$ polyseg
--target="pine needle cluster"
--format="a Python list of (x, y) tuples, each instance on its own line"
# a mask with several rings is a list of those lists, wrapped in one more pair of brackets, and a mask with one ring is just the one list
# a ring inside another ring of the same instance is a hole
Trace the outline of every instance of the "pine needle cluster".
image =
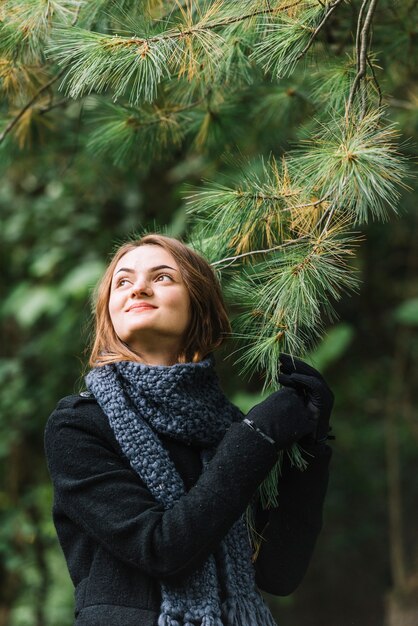
[(401, 155), (397, 147), (399, 132), (394, 124), (383, 124), (383, 111), (374, 109), (360, 119), (355, 115), (349, 124), (345, 119), (330, 118), (327, 125), (322, 124), (318, 133), (307, 142), (309, 149), (294, 155), (289, 167), (296, 172), (296, 177), (308, 181), (311, 187), (322, 197), (335, 197), (344, 208), (352, 213), (354, 223), (367, 222), (370, 216), (381, 220), (387, 218), (389, 209), (396, 212), (403, 180), (405, 175), (405, 160)]
[(99, 104), (100, 112), (95, 119), (95, 129), (90, 133), (87, 148), (94, 156), (108, 156), (117, 166), (129, 162), (134, 165), (143, 162), (153, 162), (160, 157), (162, 149), (169, 149), (179, 145), (183, 137), (183, 122), (184, 112), (166, 110), (155, 107), (147, 109), (143, 107), (140, 112), (137, 108), (115, 106), (112, 102), (103, 104)]
[(69, 25), (80, 3), (78, 0), (28, 0), (21, 2), (14, 0), (6, 0), (0, 10), (0, 55), (17, 58), (29, 64), (39, 61), (42, 56), (53, 22)]
[(275, 77), (280, 78), (290, 74), (294, 70), (297, 63), (304, 54), (304, 50), (308, 47), (313, 34), (323, 18), (325, 6), (317, 2), (303, 3), (308, 6), (303, 10), (299, 9), (296, 15), (283, 13), (278, 20), (273, 17), (266, 20), (262, 26), (264, 31), (263, 36), (256, 45), (252, 54), (252, 58), (263, 67), (264, 71), (271, 72)]

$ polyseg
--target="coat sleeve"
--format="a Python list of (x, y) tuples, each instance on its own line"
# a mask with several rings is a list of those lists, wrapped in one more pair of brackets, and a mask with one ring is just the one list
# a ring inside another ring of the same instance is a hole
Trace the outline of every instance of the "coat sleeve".
[(310, 451), (309, 455), (304, 455), (309, 464), (303, 472), (290, 465), (287, 459), (284, 464), (282, 476), (279, 480), (278, 491), (279, 506), (266, 511), (258, 510), (256, 516), (256, 528), (263, 536), (260, 550), (255, 563), (257, 585), (263, 590), (275, 595), (288, 595), (296, 589), (306, 572), (322, 525), (323, 513), (323, 505), (328, 483), (329, 473), (328, 469), (332, 451), (328, 445), (321, 445)]
[(71, 407), (60, 406), (51, 414), (45, 429), (45, 449), (48, 466), (53, 485), (56, 505), (91, 537), (101, 544), (117, 558), (158, 578), (174, 581), (191, 573), (207, 559), (243, 512), (255, 491), (278, 458), (273, 446), (241, 423), (233, 423), (227, 431), (214, 456), (194, 486), (170, 510), (165, 510), (153, 497), (139, 477), (116, 447), (117, 441), (90, 416), (94, 411), (89, 412), (74, 403)]

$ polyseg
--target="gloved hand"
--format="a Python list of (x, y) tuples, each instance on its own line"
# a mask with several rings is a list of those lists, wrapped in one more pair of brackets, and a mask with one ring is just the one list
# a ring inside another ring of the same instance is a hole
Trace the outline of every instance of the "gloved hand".
[(305, 436), (313, 433), (316, 427), (316, 415), (308, 406), (301, 393), (289, 387), (285, 387), (273, 393), (266, 399), (251, 409), (244, 420), (251, 427), (257, 429), (268, 438), (277, 450), (284, 449)]
[(322, 443), (328, 439), (336, 438), (328, 434), (330, 430), (329, 422), (334, 401), (334, 395), (322, 376), (316, 369), (310, 366), (299, 359), (282, 353), (279, 358), (280, 364), (280, 373), (278, 377), (279, 382), (287, 387), (293, 388), (305, 394), (309, 406), (316, 414), (317, 424), (312, 436), (307, 438), (308, 442)]

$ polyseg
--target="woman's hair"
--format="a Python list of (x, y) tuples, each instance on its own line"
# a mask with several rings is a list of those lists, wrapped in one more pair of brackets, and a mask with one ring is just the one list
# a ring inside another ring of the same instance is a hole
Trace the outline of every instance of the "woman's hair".
[(178, 265), (190, 298), (191, 320), (184, 336), (184, 344), (178, 356), (178, 362), (198, 362), (222, 343), (227, 335), (232, 332), (218, 279), (208, 262), (201, 256), (178, 239), (154, 233), (150, 233), (136, 240), (127, 242), (117, 249), (95, 291), (94, 302), (94, 326), (89, 364), (93, 367), (124, 360), (141, 361), (139, 355), (133, 351), (116, 334), (110, 316), (108, 307), (113, 274), (117, 264), (124, 255), (137, 247), (147, 245), (158, 245), (171, 253)]

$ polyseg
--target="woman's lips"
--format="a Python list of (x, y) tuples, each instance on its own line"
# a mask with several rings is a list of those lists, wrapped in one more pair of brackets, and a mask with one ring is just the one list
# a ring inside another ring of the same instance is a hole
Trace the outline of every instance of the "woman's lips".
[(152, 310), (158, 308), (151, 305), (137, 305), (129, 308), (128, 312), (133, 311), (137, 311)]

